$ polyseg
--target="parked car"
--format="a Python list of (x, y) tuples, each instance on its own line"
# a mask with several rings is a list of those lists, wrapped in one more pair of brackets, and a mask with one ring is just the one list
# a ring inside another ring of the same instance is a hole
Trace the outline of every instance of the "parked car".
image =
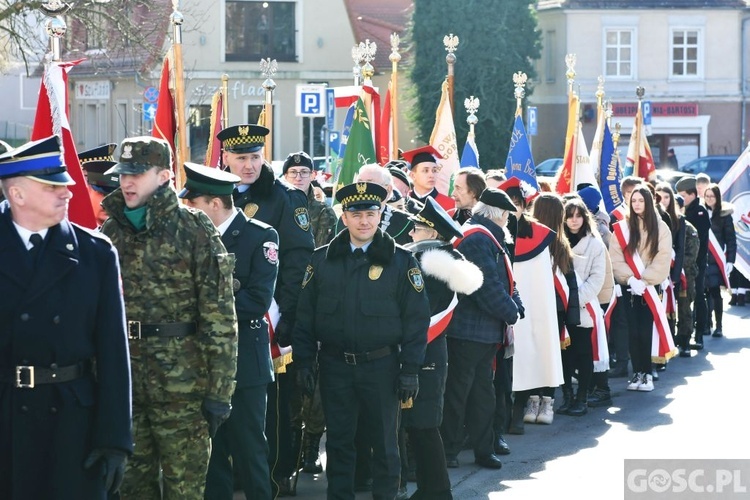
[(710, 177), (712, 182), (718, 183), (736, 161), (738, 157), (735, 155), (710, 155), (695, 159), (681, 166), (676, 170), (666, 169), (661, 169), (657, 170), (657, 175), (662, 179), (674, 185), (680, 178), (690, 175), (694, 176), (701, 173), (705, 173)]
[(557, 173), (564, 161), (563, 158), (549, 158), (536, 165), (535, 169), (537, 180), (545, 181), (553, 185)]

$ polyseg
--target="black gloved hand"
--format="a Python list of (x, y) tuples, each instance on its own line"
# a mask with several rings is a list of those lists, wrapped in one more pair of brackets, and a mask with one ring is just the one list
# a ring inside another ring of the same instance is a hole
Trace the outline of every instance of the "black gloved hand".
[(209, 430), (209, 436), (213, 439), (220, 425), (229, 418), (231, 411), (231, 404), (220, 402), (207, 398), (205, 398), (202, 404), (201, 411), (208, 424)]
[(281, 347), (289, 347), (292, 343), (292, 335), (293, 323), (287, 319), (282, 315), (278, 322), (274, 331), (274, 338), (277, 344)]
[(410, 398), (415, 399), (419, 390), (418, 374), (406, 373), (400, 373), (398, 380), (398, 386), (397, 390), (398, 396), (402, 403), (407, 402)]
[(315, 388), (315, 375), (313, 369), (309, 367), (304, 367), (302, 368), (298, 368), (296, 374), (296, 382), (298, 386), (302, 391), (304, 396), (311, 398), (313, 397)]
[(127, 460), (127, 455), (123, 450), (108, 448), (97, 448), (92, 451), (84, 462), (84, 468), (89, 469), (99, 462), (100, 472), (104, 479), (106, 491), (112, 494), (117, 493), (120, 487), (124, 477)]

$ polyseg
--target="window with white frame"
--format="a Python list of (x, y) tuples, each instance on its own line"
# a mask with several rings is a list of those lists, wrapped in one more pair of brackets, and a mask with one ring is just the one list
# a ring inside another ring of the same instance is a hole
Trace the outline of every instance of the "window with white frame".
[(700, 55), (701, 33), (700, 29), (682, 29), (676, 28), (671, 30), (671, 76), (676, 77), (696, 77), (700, 76)]
[(635, 34), (635, 29), (610, 28), (605, 30), (605, 51), (604, 72), (605, 76), (612, 78), (634, 78)]
[(225, 37), (225, 52), (227, 61), (255, 61), (269, 57), (278, 61), (292, 62), (297, 61), (297, 53), (296, 40), (297, 36), (296, 1), (264, 1), (242, 0), (226, 0), (225, 19), (226, 32)]

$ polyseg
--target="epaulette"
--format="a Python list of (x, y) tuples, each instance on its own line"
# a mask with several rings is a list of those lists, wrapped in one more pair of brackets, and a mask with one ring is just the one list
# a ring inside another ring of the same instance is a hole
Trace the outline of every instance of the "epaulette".
[(91, 236), (100, 240), (111, 246), (112, 243), (109, 237), (100, 231), (92, 229), (85, 227), (73, 222), (69, 222), (76, 232), (77, 231), (83, 233), (88, 236)]

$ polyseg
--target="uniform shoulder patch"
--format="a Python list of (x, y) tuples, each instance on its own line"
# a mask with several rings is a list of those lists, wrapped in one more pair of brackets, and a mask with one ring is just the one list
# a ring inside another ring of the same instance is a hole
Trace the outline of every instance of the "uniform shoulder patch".
[(314, 274), (314, 269), (312, 265), (308, 264), (306, 268), (305, 272), (301, 286), (304, 289), (309, 282), (312, 278)]
[(420, 268), (415, 267), (408, 270), (408, 275), (409, 281), (417, 292), (421, 292), (424, 288), (424, 283)]
[(269, 263), (273, 265), (278, 265), (278, 245), (276, 242), (268, 241), (263, 243), (263, 252), (264, 256)]
[(294, 217), (295, 221), (300, 228), (304, 231), (308, 231), (310, 227), (310, 219), (309, 214), (307, 208), (303, 207), (300, 207), (295, 209)]

